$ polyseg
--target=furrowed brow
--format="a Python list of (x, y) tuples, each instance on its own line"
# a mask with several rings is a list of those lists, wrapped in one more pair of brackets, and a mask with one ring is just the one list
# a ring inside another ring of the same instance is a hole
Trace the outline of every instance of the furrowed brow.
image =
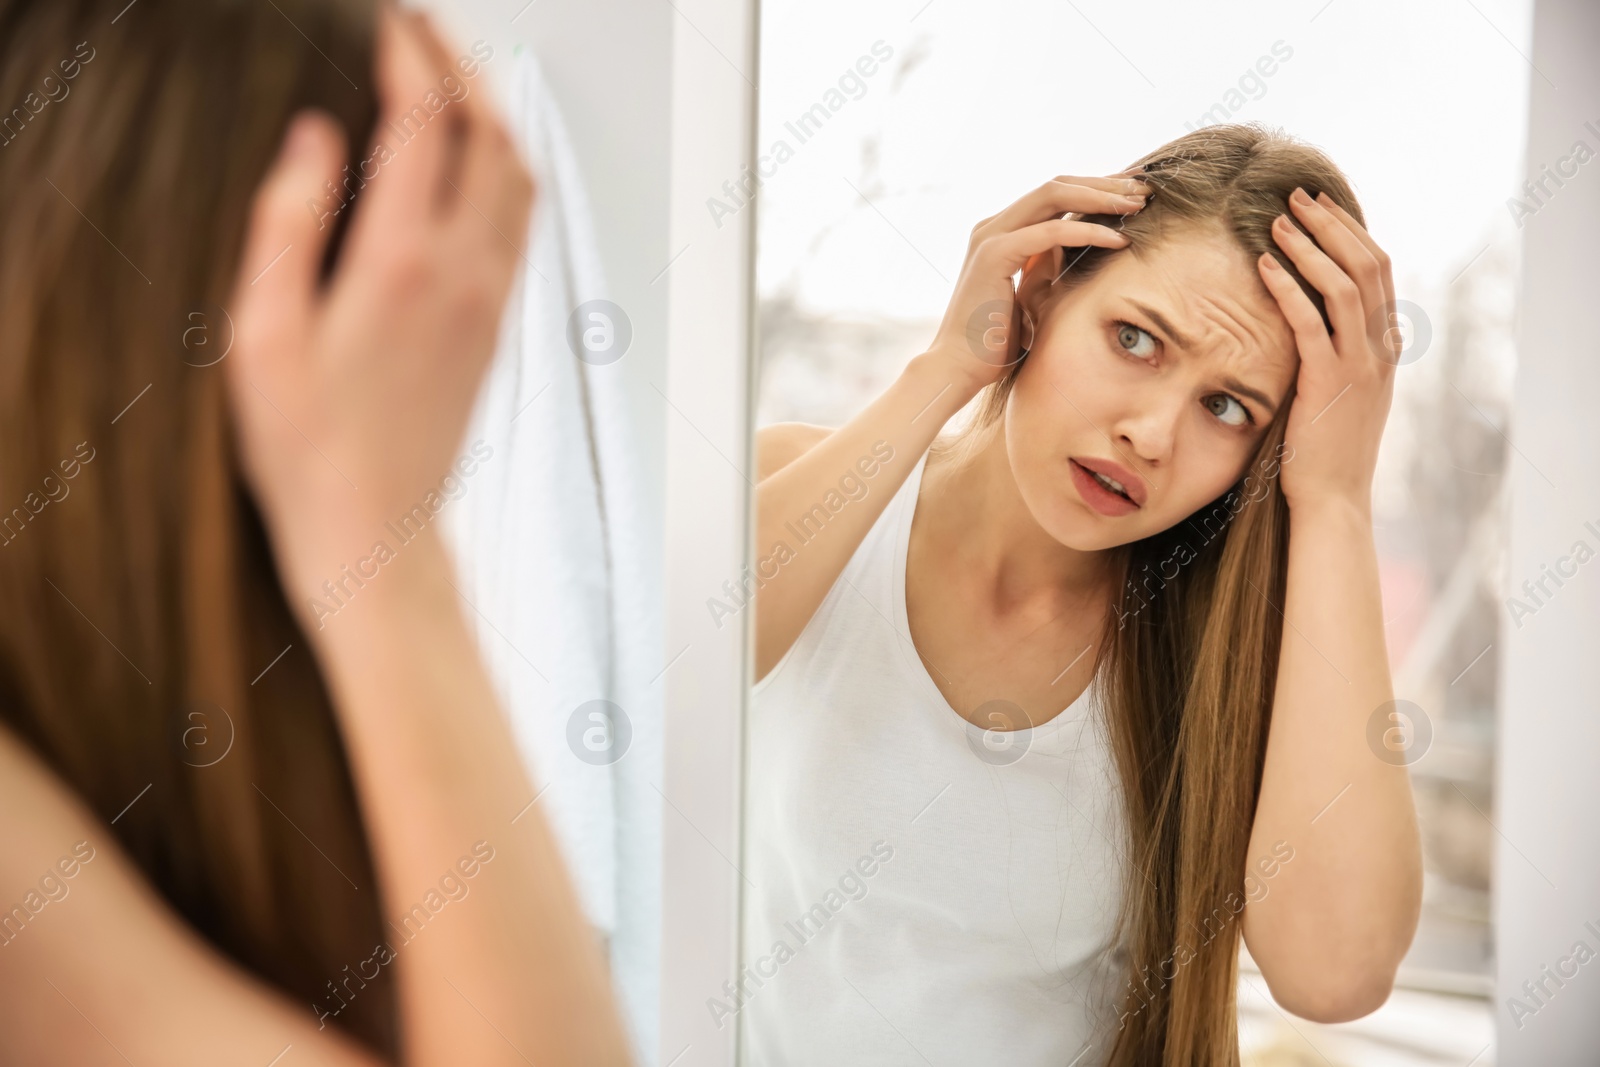
[(1267, 410), (1269, 420), (1276, 415), (1277, 407), (1265, 394), (1229, 376), (1222, 383), (1225, 387), (1240, 393), (1255, 400)]
[(1185, 349), (1190, 349), (1194, 347), (1194, 343), (1190, 338), (1176, 330), (1161, 313), (1139, 302), (1130, 299), (1130, 303), (1153, 321), (1160, 330), (1164, 333), (1179, 347)]
[[(1177, 330), (1166, 317), (1156, 310), (1138, 301), (1130, 299), (1130, 303), (1148, 318), (1180, 348), (1186, 350), (1194, 348), (1194, 342), (1186, 335)], [(1276, 415), (1277, 405), (1264, 393), (1239, 381), (1235, 378), (1229, 377), (1222, 382), (1224, 386), (1254, 400), (1267, 410), (1269, 419)]]

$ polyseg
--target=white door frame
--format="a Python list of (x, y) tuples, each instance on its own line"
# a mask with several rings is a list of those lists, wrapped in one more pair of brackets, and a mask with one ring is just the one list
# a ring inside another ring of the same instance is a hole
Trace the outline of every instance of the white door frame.
[(710, 197), (727, 203), (724, 183), (738, 184), (754, 162), (759, 0), (673, 0), (670, 234), (668, 341), (665, 622), (666, 688), (663, 805), (663, 918), (660, 1065), (675, 1067), (733, 1067), (738, 1026), (724, 1018), (720, 1027), (706, 1005), (737, 972), (742, 850), (743, 721), (750, 674), (750, 610), (719, 618), (709, 609), (712, 598), (727, 602), (724, 584), (745, 575), (753, 531), (752, 358), (755, 318), (754, 205), (748, 202), (731, 216), (712, 214)]

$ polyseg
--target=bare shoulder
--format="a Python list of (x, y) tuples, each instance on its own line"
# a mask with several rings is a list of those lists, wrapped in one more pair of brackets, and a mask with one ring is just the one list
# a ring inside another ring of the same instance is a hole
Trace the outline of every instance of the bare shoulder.
[(791, 463), (834, 432), (834, 428), (800, 422), (774, 423), (757, 429), (756, 436), (758, 482)]
[[(106, 1034), (116, 1034), (116, 1048), (131, 1062), (200, 1067), (225, 1060), (266, 1063), (289, 1042), (305, 1067), (380, 1067), (379, 1061), (332, 1026), (321, 1030), (315, 1015), (221, 955), (168, 905), (120, 846), (110, 828), (11, 730), (0, 724), (0, 886), (0, 1026), (7, 1061), (53, 1067), (105, 1061)], [(156, 801), (142, 795), (130, 799), (148, 804)]]

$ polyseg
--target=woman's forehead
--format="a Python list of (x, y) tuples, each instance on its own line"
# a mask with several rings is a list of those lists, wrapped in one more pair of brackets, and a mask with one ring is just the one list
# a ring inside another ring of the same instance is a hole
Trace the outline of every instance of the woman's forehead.
[(1172, 235), (1137, 254), (1119, 254), (1097, 274), (1091, 287), (1099, 297), (1136, 309), (1162, 336), (1164, 342), (1186, 355), (1227, 364), (1236, 373), (1250, 372), (1272, 382), (1280, 396), (1287, 388), (1299, 361), (1293, 333), (1279, 305), (1260, 278), (1253, 260), (1233, 239), (1219, 230), (1214, 234), (1195, 232)]

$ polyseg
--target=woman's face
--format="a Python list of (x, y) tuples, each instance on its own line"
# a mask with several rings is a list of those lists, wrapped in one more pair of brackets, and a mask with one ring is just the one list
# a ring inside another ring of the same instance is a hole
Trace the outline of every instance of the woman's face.
[[(1015, 380), (1003, 422), (1008, 456), (1019, 492), (1035, 519), (1057, 541), (1081, 550), (1105, 549), (1138, 540), (1170, 528), (1222, 494), (1241, 477), (1298, 373), (1298, 355), (1291, 329), (1247, 254), (1219, 230), (1176, 233), (1142, 254), (1118, 253), (1093, 277), (1073, 287), (1042, 284), (1054, 276), (1048, 259), (1037, 264), (1040, 274), (1023, 282), (1022, 297), (1037, 325), (1032, 347)], [(1080, 463), (1100, 469), (1121, 483), (1131, 501), (1103, 489)]]

